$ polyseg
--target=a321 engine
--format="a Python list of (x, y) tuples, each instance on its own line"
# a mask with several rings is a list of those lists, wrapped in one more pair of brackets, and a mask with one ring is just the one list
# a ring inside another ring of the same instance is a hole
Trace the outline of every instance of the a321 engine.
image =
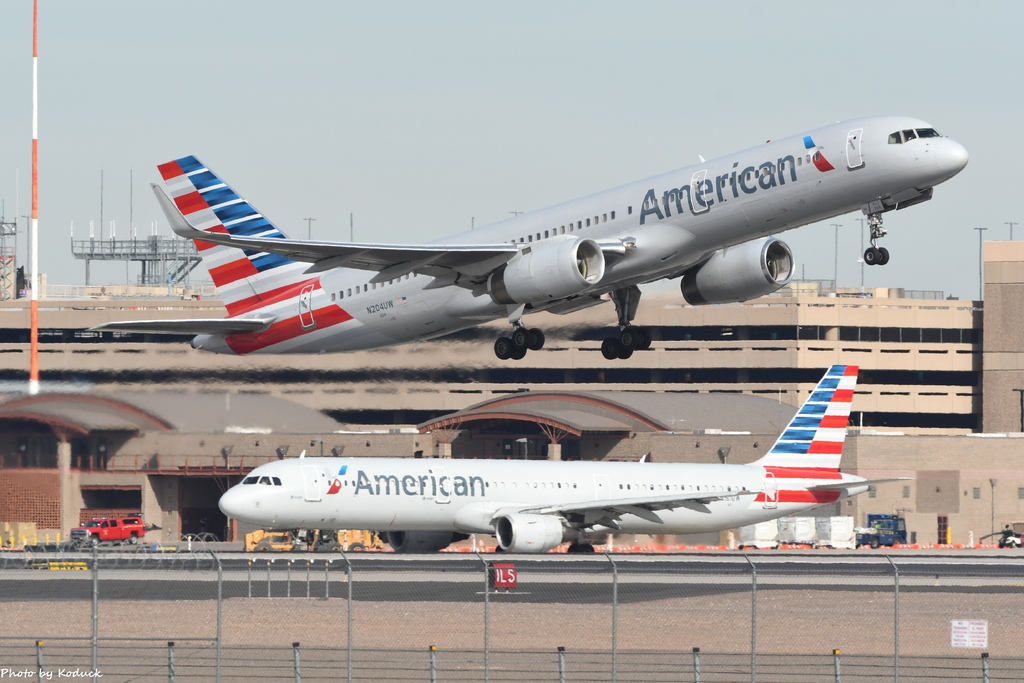
[(556, 547), (564, 540), (565, 530), (560, 519), (555, 516), (518, 513), (514, 513), (498, 518), (495, 529), (497, 540), (502, 550), (509, 552), (544, 552)]
[(603, 277), (605, 270), (605, 259), (599, 245), (594, 240), (565, 236), (564, 239), (553, 239), (541, 245), (528, 246), (501, 268), (491, 274), (488, 280), (488, 291), (494, 301), (502, 305), (548, 301), (578, 294), (597, 284)]
[(468, 535), (449, 532), (405, 531), (389, 531), (384, 534), (384, 539), (396, 553), (426, 553), (439, 551), (447, 547), (453, 542), (466, 539)]
[(681, 289), (684, 299), (691, 305), (719, 304), (745, 301), (774, 292), (789, 282), (794, 272), (794, 261), (792, 253), (787, 244), (775, 237), (768, 237), (715, 251), (709, 260), (684, 273), (681, 282)]

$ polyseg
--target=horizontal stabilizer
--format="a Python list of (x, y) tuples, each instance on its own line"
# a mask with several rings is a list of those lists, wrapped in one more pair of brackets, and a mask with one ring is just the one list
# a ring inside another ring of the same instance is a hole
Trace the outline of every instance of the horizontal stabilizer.
[(838, 481), (808, 486), (807, 489), (813, 491), (827, 491), (832, 490), (836, 491), (867, 486), (872, 486), (884, 483), (888, 483), (900, 481), (910, 481), (914, 479), (910, 477), (899, 477), (895, 478), (870, 480), (844, 481)]
[(119, 321), (103, 323), (91, 328), (90, 331), (115, 331), (197, 335), (201, 334), (222, 335), (257, 333), (266, 329), (275, 321), (276, 317), (258, 318), (183, 319), (153, 320)]

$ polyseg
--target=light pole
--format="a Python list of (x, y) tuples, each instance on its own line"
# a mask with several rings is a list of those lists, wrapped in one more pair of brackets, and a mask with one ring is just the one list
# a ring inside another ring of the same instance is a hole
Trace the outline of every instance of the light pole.
[(860, 290), (863, 295), (864, 291), (864, 270), (865, 262), (863, 256), (865, 249), (864, 245), (865, 223), (865, 219), (857, 219), (861, 224), (861, 232), (860, 230), (861, 243), (860, 247), (862, 256), (858, 260), (860, 264), (860, 273), (861, 277)]
[(978, 299), (979, 301), (983, 300), (983, 232), (988, 228), (981, 227), (975, 228), (979, 233), (979, 295)]
[(842, 224), (833, 223), (835, 237), (834, 256), (834, 277), (833, 290), (835, 295), (838, 295), (838, 231)]
[(302, 219), (307, 221), (307, 229), (308, 233), (307, 235), (307, 239), (311, 240), (311, 223), (317, 219), (315, 218), (310, 217), (308, 218)]
[(1012, 241), (1013, 239), (1013, 228), (1014, 226), (1019, 224), (1019, 222), (1014, 222), (1010, 221), (1005, 223), (1009, 226), (1010, 230), (1009, 235), (1009, 240)]
[(991, 489), (991, 532), (994, 536), (995, 532), (994, 511), (994, 491), (998, 480), (994, 478), (990, 478), (989, 481)]

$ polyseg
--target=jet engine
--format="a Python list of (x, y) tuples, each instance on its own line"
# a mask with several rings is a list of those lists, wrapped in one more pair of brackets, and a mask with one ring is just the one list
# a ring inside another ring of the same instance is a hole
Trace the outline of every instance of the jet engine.
[(524, 552), (537, 553), (546, 551), (556, 547), (564, 540), (564, 529), (560, 518), (554, 516), (517, 513), (513, 513), (499, 518), (496, 525), (496, 536), (501, 549), (508, 552)]
[(466, 534), (458, 534), (450, 532), (404, 531), (389, 531), (384, 533), (384, 539), (393, 549), (397, 553), (424, 553), (435, 552), (447, 547), (453, 542), (467, 538)]
[(681, 289), (684, 299), (691, 305), (719, 304), (745, 301), (774, 292), (789, 282), (794, 270), (793, 254), (787, 244), (775, 237), (768, 237), (763, 239), (748, 242), (716, 251), (708, 260), (685, 273), (681, 281)]
[(510, 261), (490, 275), (488, 281), (488, 291), (494, 301), (502, 305), (548, 301), (579, 294), (599, 282), (603, 277), (605, 270), (605, 259), (600, 247), (594, 240), (566, 236), (562, 239), (554, 239), (526, 247)]

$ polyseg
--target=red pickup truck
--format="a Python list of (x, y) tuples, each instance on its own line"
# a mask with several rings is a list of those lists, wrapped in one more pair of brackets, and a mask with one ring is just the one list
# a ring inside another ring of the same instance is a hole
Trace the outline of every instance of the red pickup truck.
[(71, 542), (75, 545), (88, 545), (95, 546), (102, 542), (126, 542), (134, 545), (147, 532), (141, 517), (136, 516), (116, 518), (98, 518), (84, 523), (82, 527), (71, 529)]

